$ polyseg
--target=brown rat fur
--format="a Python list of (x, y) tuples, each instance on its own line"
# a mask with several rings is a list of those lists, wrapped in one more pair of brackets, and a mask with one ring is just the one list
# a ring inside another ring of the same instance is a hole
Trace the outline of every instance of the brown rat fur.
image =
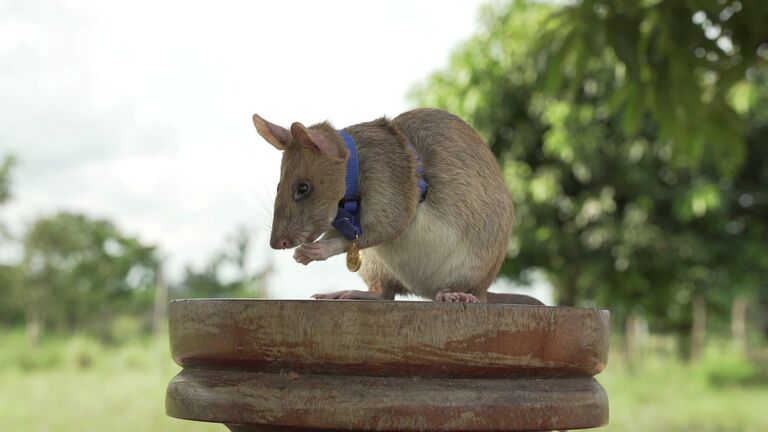
[[(482, 301), (542, 304), (531, 297), (486, 293), (504, 260), (513, 219), (513, 209), (498, 164), (490, 150), (475, 131), (459, 118), (447, 112), (434, 109), (415, 109), (390, 120), (385, 118), (344, 128), (356, 141), (359, 163), (362, 234), (358, 240), (364, 257), (360, 273), (369, 288), (369, 292), (347, 291), (318, 295), (317, 298), (377, 298), (392, 299), (397, 293), (409, 293), (442, 301)], [(254, 123), (259, 133), (271, 144), (284, 152), (276, 201), (271, 245), (275, 248), (297, 248), (294, 256), (302, 265), (345, 252), (351, 243), (329, 226), (344, 193), (347, 152), (342, 139), (328, 122), (306, 128), (295, 122), (289, 131), (254, 115)], [(420, 157), (429, 186), (425, 202), (419, 203), (415, 155), (408, 145), (409, 141)], [(309, 193), (301, 195), (299, 185), (308, 184)]]

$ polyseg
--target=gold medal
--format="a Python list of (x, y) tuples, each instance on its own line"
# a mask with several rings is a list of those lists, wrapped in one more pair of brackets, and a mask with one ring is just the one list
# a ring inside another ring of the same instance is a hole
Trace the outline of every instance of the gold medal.
[(356, 272), (360, 269), (362, 259), (360, 253), (357, 236), (352, 242), (348, 249), (347, 254), (346, 261), (348, 270), (352, 272)]

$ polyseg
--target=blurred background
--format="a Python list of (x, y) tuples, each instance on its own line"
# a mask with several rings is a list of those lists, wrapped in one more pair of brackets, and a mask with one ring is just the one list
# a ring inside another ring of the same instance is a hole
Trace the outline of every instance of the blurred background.
[(338, 258), (304, 267), (293, 262), (290, 251), (274, 252), (267, 247), (280, 154), (256, 135), (249, 117), (255, 112), (277, 124), (331, 120), (338, 128), (423, 105), (448, 109), (476, 127), (497, 155), (517, 209), (517, 224), (496, 289), (531, 293), (549, 304), (606, 308), (612, 311), (612, 350), (607, 370), (599, 376), (611, 399), (611, 430), (768, 431), (768, 189), (768, 6), (763, 0), (525, 1), (394, 1), (381, 4), (348, 1), (220, 2), (212, 4), (166, 1), (111, 2), (42, 0), (7, 0), (0, 3), (0, 423), (3, 429), (23, 431), (214, 431), (224, 427), (165, 418), (163, 402), (165, 385), (178, 370), (167, 351), (167, 301), (179, 297), (245, 297), (306, 298), (318, 291), (365, 288)]

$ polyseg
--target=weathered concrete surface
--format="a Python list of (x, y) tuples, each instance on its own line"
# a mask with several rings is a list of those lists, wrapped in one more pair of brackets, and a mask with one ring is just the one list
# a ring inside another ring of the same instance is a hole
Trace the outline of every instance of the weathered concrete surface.
[(442, 304), (425, 302), (235, 300), (194, 300), (173, 302), (170, 311), (171, 350), (175, 361), (186, 368), (169, 383), (165, 411), (172, 417), (224, 423), (234, 431), (513, 431), (571, 429), (597, 427), (608, 422), (608, 399), (602, 387), (591, 377), (605, 368), (608, 348), (608, 312), (601, 310), (493, 304)]
[(608, 312), (604, 310), (494, 304), (470, 304), (419, 302), (361, 301), (188, 300), (171, 303), (170, 324), (172, 356), (179, 365), (186, 367), (242, 368), (270, 372), (292, 370), (300, 373), (355, 374), (388, 376), (499, 377), (542, 376), (594, 376), (606, 366), (608, 347)]
[(542, 379), (530, 378), (521, 379), (395, 378), (360, 376), (277, 374), (187, 369), (174, 379), (168, 389), (167, 412), (175, 417), (225, 423), (231, 423), (236, 416), (238, 423), (325, 429), (396, 431), (414, 431), (425, 430), (458, 431), (553, 430), (589, 427), (608, 422), (607, 395), (592, 377)]

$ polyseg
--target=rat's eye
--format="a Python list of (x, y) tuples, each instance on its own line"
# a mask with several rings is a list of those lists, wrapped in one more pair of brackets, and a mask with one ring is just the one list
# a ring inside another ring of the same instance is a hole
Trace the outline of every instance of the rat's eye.
[(305, 182), (299, 182), (297, 185), (296, 190), (293, 198), (297, 200), (308, 194), (310, 190), (310, 186), (309, 183)]

